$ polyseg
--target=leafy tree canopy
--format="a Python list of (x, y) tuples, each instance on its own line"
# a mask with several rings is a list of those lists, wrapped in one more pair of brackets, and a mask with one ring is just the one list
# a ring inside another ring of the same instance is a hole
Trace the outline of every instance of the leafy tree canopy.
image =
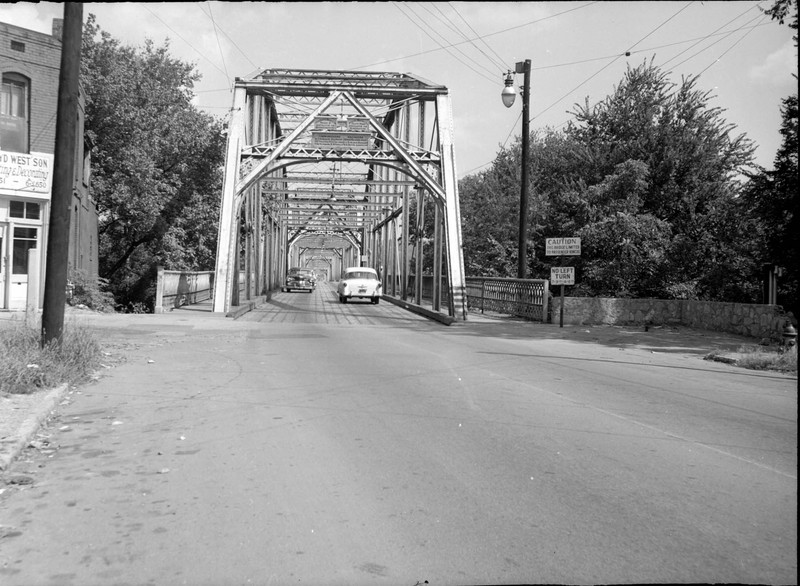
[(84, 28), (81, 81), (86, 92), (86, 133), (93, 145), (91, 193), (98, 206), (99, 226), (100, 276), (108, 280), (118, 302), (125, 304), (147, 302), (153, 288), (153, 275), (157, 264), (173, 269), (213, 269), (224, 144), (221, 123), (192, 106), (193, 87), (199, 76), (192, 65), (170, 57), (168, 43), (158, 47), (149, 39), (142, 48), (123, 46), (97, 25), (94, 15), (90, 15)]
[[(718, 263), (742, 247), (732, 239), (741, 236), (741, 230), (731, 230), (731, 220), (740, 213), (739, 197), (745, 172), (753, 167), (754, 144), (723, 119), (723, 109), (713, 106), (711, 93), (698, 90), (698, 78), (683, 78), (678, 84), (651, 62), (629, 68), (614, 92), (595, 105), (575, 105), (572, 119), (563, 131), (547, 130), (534, 133), (530, 139), (530, 152), (529, 275), (546, 279), (556, 259), (544, 257), (545, 237), (581, 236), (583, 255), (559, 261), (578, 267), (578, 294), (597, 295), (717, 298), (724, 293), (743, 301), (753, 294), (750, 285), (731, 286), (728, 274), (718, 271)], [(468, 274), (512, 276), (508, 268), (515, 266), (521, 149), (519, 141), (508, 149), (502, 147), (491, 168), (460, 183), (466, 263)], [(752, 267), (738, 267), (737, 278)]]

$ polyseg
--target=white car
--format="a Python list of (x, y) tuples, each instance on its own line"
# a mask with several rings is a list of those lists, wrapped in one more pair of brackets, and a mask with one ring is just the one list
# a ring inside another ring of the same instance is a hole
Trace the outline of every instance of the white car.
[(378, 277), (376, 270), (368, 267), (351, 267), (345, 269), (342, 279), (338, 283), (337, 291), (340, 303), (345, 303), (349, 300), (356, 298), (363, 299), (369, 299), (374, 304), (378, 304), (381, 296), (381, 283)]

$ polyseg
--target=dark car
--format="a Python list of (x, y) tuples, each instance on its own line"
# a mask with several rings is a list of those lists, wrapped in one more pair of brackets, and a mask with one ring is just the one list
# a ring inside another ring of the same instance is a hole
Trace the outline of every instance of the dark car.
[(304, 290), (310, 293), (315, 289), (316, 281), (313, 271), (309, 269), (304, 269), (294, 267), (296, 268), (290, 268), (287, 274), (285, 285), (282, 290), (285, 292)]

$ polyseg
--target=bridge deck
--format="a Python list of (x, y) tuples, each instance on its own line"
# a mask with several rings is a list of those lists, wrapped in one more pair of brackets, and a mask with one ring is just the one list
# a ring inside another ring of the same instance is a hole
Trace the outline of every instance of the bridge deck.
[(336, 290), (336, 283), (320, 281), (313, 292), (273, 292), (270, 300), (238, 319), (245, 321), (252, 321), (282, 323), (306, 323), (352, 325), (403, 325), (428, 321), (425, 317), (416, 315), (405, 309), (384, 301), (375, 306), (368, 301), (353, 301), (343, 304), (339, 302)]

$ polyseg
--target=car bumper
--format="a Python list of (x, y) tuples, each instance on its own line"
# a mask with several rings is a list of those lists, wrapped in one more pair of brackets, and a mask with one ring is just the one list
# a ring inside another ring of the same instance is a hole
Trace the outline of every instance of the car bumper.
[(312, 284), (305, 282), (287, 282), (284, 287), (285, 289), (294, 291), (295, 290), (304, 290), (311, 291), (315, 288)]

